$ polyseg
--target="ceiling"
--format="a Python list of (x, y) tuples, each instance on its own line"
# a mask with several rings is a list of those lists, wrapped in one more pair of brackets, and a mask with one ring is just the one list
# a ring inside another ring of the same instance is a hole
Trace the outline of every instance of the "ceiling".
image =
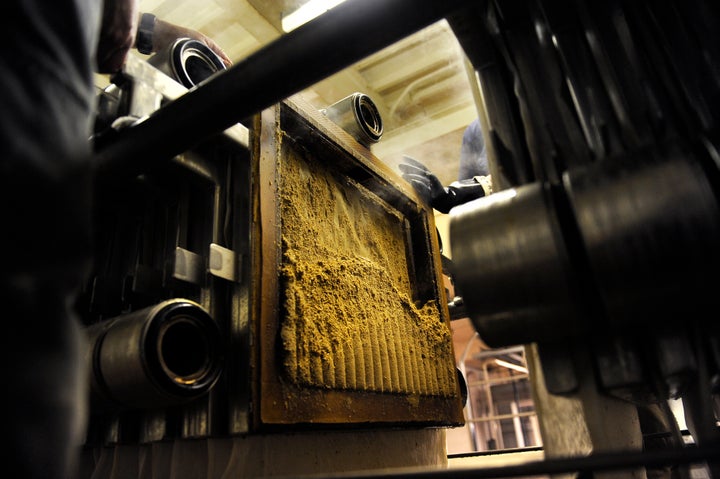
[[(320, 110), (354, 92), (366, 93), (379, 108), (384, 125), (383, 137), (372, 149), (374, 154), (394, 168), (406, 154), (424, 163), (447, 185), (456, 179), (461, 139), (464, 128), (478, 116), (464, 56), (447, 22), (441, 21), (374, 54), (301, 92), (304, 98)], [(281, 20), (284, 13), (294, 11), (302, 0), (140, 0), (140, 11), (153, 13), (164, 20), (197, 30), (214, 39), (236, 63), (282, 35)]]

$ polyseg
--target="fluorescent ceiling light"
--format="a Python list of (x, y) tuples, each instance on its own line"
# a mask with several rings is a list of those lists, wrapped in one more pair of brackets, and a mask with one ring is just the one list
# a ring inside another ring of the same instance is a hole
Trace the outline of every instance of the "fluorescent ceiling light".
[(528, 369), (520, 365), (515, 364), (510, 362), (499, 359), (495, 359), (495, 361), (494, 361), (497, 365), (501, 366), (521, 372), (526, 374), (528, 373)]
[(289, 32), (306, 23), (346, 0), (310, 0), (295, 11), (283, 17), (282, 22), (282, 27), (285, 32)]

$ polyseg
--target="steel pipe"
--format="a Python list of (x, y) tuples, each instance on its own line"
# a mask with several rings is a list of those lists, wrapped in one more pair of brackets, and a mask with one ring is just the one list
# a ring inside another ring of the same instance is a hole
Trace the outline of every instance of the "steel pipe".
[(337, 72), (363, 58), (447, 16), (471, 1), (467, 0), (448, 0), (441, 2), (418, 2), (414, 0), (349, 0), (267, 45), (248, 57), (196, 87), (183, 96), (159, 109), (144, 121), (119, 133), (114, 141), (101, 147), (96, 153), (97, 179), (101, 186), (116, 181), (120, 176), (133, 177), (152, 165), (192, 148), (202, 141)]

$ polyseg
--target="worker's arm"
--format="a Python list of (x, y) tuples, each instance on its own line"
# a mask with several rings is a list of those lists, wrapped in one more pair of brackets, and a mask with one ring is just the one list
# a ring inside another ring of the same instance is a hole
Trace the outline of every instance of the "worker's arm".
[(443, 186), (439, 179), (421, 163), (410, 157), (404, 156), (405, 163), (399, 165), (403, 178), (410, 183), (418, 194), (422, 197), (425, 202), (435, 209), (443, 213), (448, 213), (453, 207), (487, 195), (491, 193), (489, 177), (476, 177), (451, 183), (448, 187)]
[(138, 17), (138, 0), (105, 0), (100, 35), (96, 54), (97, 68), (99, 73), (113, 73), (119, 71), (124, 64), (128, 53), (135, 43)]
[[(113, 73), (119, 71), (124, 64), (131, 48), (137, 47), (138, 29), (142, 16), (138, 11), (137, 0), (106, 0), (104, 4), (103, 19), (97, 53), (97, 67), (99, 73)], [(200, 41), (205, 44), (219, 56), (227, 66), (232, 63), (223, 50), (210, 38), (198, 31), (170, 23), (150, 15), (153, 19), (151, 30), (145, 40), (149, 40), (148, 50), (143, 53), (153, 53), (161, 50), (179, 38), (189, 38)]]

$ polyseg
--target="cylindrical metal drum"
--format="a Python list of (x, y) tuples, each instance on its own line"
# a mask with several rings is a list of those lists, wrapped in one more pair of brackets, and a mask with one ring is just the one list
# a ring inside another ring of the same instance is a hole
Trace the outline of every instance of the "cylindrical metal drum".
[(372, 144), (378, 142), (382, 136), (383, 132), (383, 124), (381, 116), (377, 107), (370, 97), (362, 93), (356, 92), (321, 110), (328, 118), (342, 128), (356, 139), (360, 143), (368, 147)]
[(717, 306), (715, 280), (720, 264), (720, 208), (703, 163), (713, 166), (701, 147), (694, 150), (678, 143), (667, 143), (640, 154), (601, 163), (564, 175), (565, 187), (576, 218), (592, 274), (608, 318), (608, 327), (613, 331), (628, 333), (631, 327), (637, 332), (666, 327), (675, 327), (685, 320), (696, 320)]
[(715, 168), (706, 150), (675, 144), (669, 144), (628, 157), (608, 160), (565, 173), (563, 185), (532, 184), (499, 192), (452, 209), (450, 229), (454, 277), (470, 316), (484, 341), (493, 347), (556, 340), (588, 332), (612, 335), (644, 332), (648, 328), (668, 330), (678, 325), (681, 317), (693, 321), (717, 307), (714, 277), (720, 267), (720, 208), (707, 173)]
[(456, 285), (466, 304), (468, 312), (480, 335), (487, 344), (494, 347), (526, 343), (574, 335), (582, 325), (577, 321), (576, 286), (560, 224), (556, 212), (557, 196), (549, 186), (537, 183), (501, 191), (456, 207), (451, 212), (450, 232), (452, 259), (457, 271), (452, 272)]
[(87, 328), (90, 346), (92, 405), (101, 409), (115, 406), (129, 408), (143, 408), (158, 407), (186, 402), (207, 393), (217, 381), (221, 371), (222, 350), (219, 326), (200, 305), (185, 299), (172, 299), (153, 306), (93, 325)]
[(200, 41), (188, 38), (180, 38), (164, 49), (149, 58), (147, 62), (188, 88), (195, 86), (226, 68), (221, 58), (206, 45)]

